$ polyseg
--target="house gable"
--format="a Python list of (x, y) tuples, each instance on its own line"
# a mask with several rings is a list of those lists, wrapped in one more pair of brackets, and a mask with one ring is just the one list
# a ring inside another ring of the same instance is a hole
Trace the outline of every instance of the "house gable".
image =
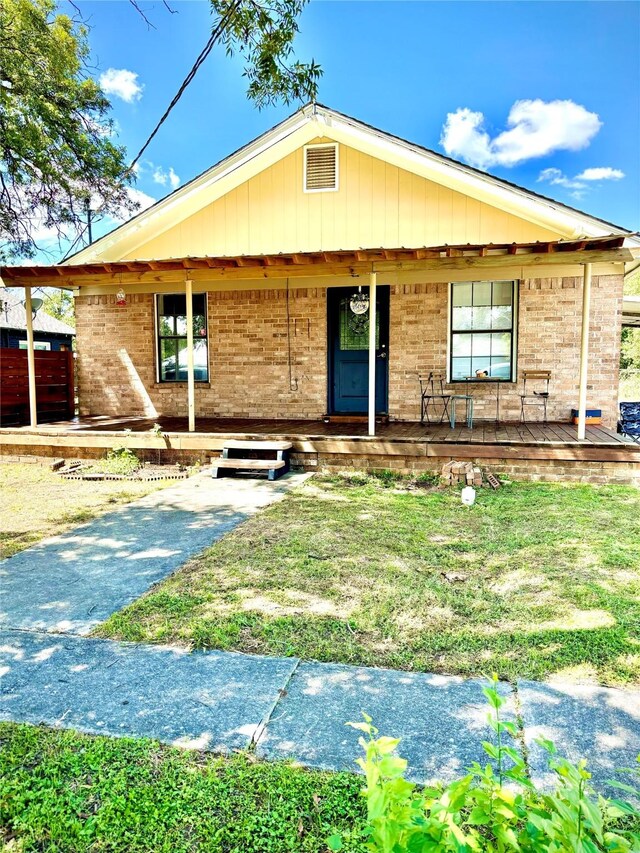
[[(339, 180), (337, 191), (304, 192), (304, 147), (300, 148), (199, 211), (124, 256), (124, 260), (187, 257), (275, 254), (283, 252), (310, 252), (382, 247), (391, 248), (465, 244), (550, 241), (563, 235), (364, 153), (352, 147), (338, 144)], [(311, 141), (311, 145), (327, 143), (330, 139), (325, 136)]]
[[(377, 247), (423, 246), (472, 242), (498, 242), (593, 237), (625, 232), (617, 227), (368, 126), (324, 107), (310, 105), (66, 261), (70, 265), (131, 259), (160, 259), (198, 255), (247, 254), (262, 252), (290, 252)], [(304, 193), (302, 183), (305, 145), (322, 140), (339, 144), (340, 180), (336, 191)]]

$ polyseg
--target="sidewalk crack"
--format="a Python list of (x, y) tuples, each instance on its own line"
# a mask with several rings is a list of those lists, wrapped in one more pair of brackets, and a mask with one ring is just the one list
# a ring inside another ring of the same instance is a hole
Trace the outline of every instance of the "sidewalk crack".
[(276, 697), (256, 728), (252, 736), (248, 749), (252, 752), (257, 747), (267, 727), (274, 719), (274, 714), (281, 701), (287, 694), (287, 689), (293, 677), (301, 663), (301, 659), (297, 658), (295, 664), (289, 672), (283, 684), (278, 690)]

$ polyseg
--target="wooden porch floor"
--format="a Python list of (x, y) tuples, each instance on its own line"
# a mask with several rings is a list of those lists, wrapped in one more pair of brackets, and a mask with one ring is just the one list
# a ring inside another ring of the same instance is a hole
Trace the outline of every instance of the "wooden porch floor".
[[(448, 424), (422, 424), (418, 422), (394, 422), (377, 424), (375, 439), (368, 438), (366, 423), (326, 423), (321, 420), (273, 420), (225, 418), (196, 418), (196, 433), (211, 435), (275, 436), (309, 440), (318, 439), (368, 440), (399, 442), (510, 445), (576, 445), (580, 447), (606, 447), (640, 453), (640, 446), (610, 429), (600, 426), (587, 426), (586, 440), (578, 441), (576, 426), (566, 423), (496, 423), (492, 421), (476, 421), (472, 429), (463, 424), (451, 429)], [(188, 435), (187, 418), (165, 417), (150, 419), (140, 417), (128, 418), (116, 418), (105, 416), (93, 416), (39, 425), (36, 432), (53, 435), (101, 432), (106, 433), (128, 430), (135, 433), (151, 432), (157, 422), (165, 433)], [(4, 433), (17, 433), (34, 432), (28, 427), (10, 427), (0, 430)]]

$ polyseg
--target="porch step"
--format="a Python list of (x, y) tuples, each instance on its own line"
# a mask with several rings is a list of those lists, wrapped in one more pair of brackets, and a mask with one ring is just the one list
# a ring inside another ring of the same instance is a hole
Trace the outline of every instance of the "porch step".
[(269, 470), (273, 469), (278, 470), (286, 466), (286, 462), (282, 460), (246, 459), (233, 459), (217, 458), (212, 461), (212, 465), (218, 468), (222, 468), (234, 470)]
[(224, 448), (229, 449), (277, 451), (283, 451), (292, 449), (293, 445), (290, 441), (272, 441), (250, 440), (230, 440), (225, 442)]
[(259, 472), (266, 471), (269, 480), (274, 480), (288, 472), (290, 466), (289, 453), (292, 448), (292, 443), (287, 441), (231, 440), (225, 442), (220, 458), (211, 458), (213, 478), (218, 478), (234, 472)]

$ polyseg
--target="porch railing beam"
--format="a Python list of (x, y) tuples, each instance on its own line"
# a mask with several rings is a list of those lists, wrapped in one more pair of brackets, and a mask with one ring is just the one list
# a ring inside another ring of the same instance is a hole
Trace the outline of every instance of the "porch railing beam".
[(33, 320), (32, 299), (32, 289), (28, 285), (25, 289), (25, 301), (27, 344), (28, 384), (29, 398), (30, 426), (34, 429), (37, 425), (37, 403), (34, 348)]
[(368, 401), (368, 434), (375, 437), (376, 381), (376, 327), (377, 319), (376, 314), (377, 308), (376, 304), (377, 274), (373, 271), (370, 275), (369, 298), (369, 366)]
[(194, 360), (193, 319), (193, 283), (191, 279), (185, 279), (186, 301), (187, 337), (187, 386), (188, 408), (188, 428), (189, 432), (195, 432), (195, 393)]
[(579, 379), (579, 400), (578, 423), (578, 440), (586, 440), (586, 417), (587, 395), (588, 367), (590, 311), (592, 268), (591, 263), (586, 263), (583, 267), (582, 321), (581, 332), (580, 366)]

